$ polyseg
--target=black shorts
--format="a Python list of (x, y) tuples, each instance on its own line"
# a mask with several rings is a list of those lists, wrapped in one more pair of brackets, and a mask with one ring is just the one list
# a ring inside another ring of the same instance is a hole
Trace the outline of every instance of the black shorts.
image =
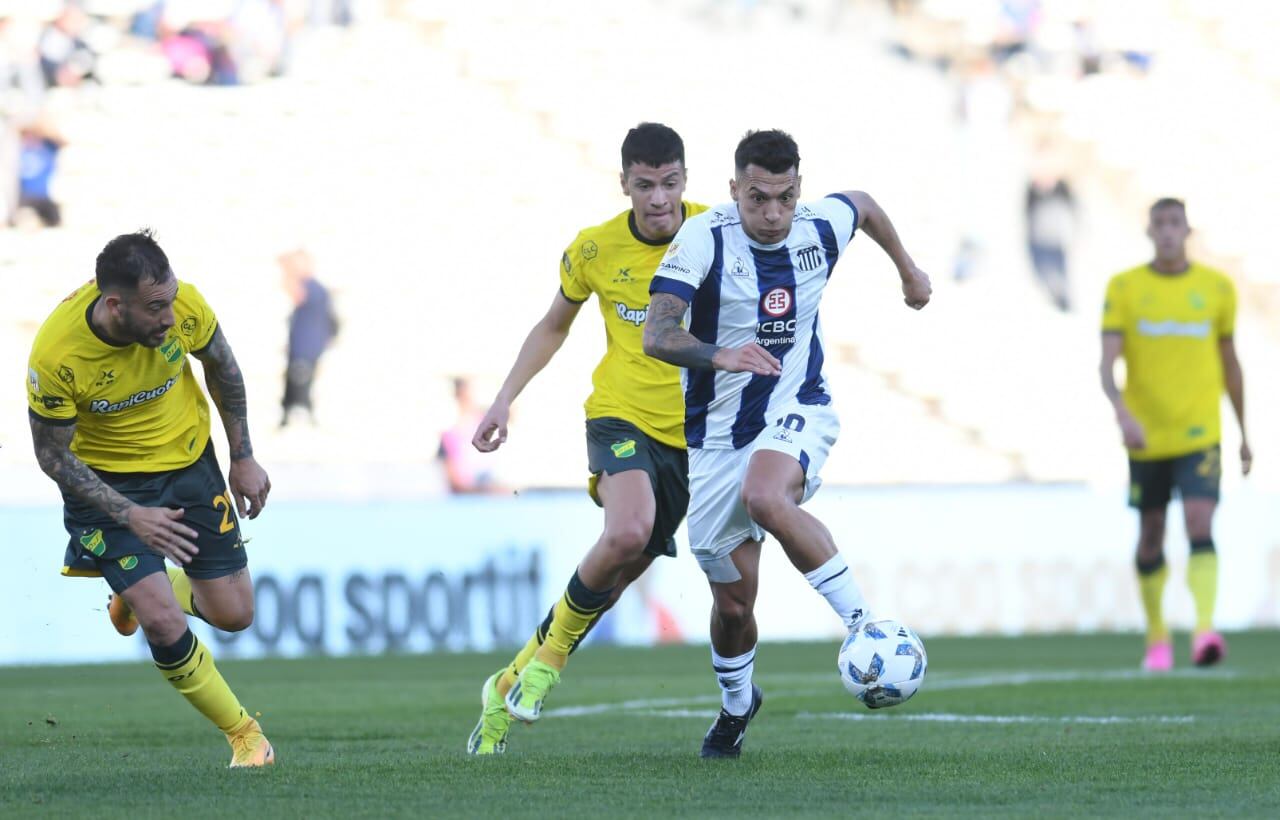
[(644, 551), (653, 556), (676, 556), (674, 534), (686, 514), (689, 501), (687, 453), (685, 449), (672, 447), (654, 439), (629, 422), (618, 418), (606, 417), (586, 420), (586, 433), (589, 467), (592, 477), (589, 482), (589, 492), (598, 505), (602, 504), (595, 490), (601, 473), (612, 475), (630, 470), (642, 470), (649, 475), (656, 502), (655, 520), (650, 540)]
[(1198, 498), (1218, 499), (1221, 470), (1220, 446), (1215, 445), (1206, 449), (1173, 458), (1154, 460), (1130, 460), (1130, 489), (1129, 506), (1141, 510), (1164, 509), (1170, 501), (1175, 486), (1181, 499)]
[[(185, 509), (182, 523), (199, 533), (194, 542), (199, 551), (184, 569), (188, 576), (199, 579), (223, 577), (246, 567), (247, 559), (233, 503), (210, 443), (194, 463), (179, 470), (157, 473), (116, 473), (94, 470), (102, 480), (126, 498), (141, 505)], [(97, 509), (64, 495), (64, 525), (70, 537), (62, 571), (65, 576), (103, 576), (115, 592), (119, 593), (148, 575), (165, 571), (164, 558), (145, 545), (131, 530), (118, 524)]]

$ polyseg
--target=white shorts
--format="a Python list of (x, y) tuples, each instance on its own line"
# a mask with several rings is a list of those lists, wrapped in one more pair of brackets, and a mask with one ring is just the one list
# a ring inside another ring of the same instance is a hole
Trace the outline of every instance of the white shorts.
[(746, 540), (762, 541), (766, 533), (760, 525), (751, 519), (742, 500), (741, 493), (751, 455), (760, 450), (771, 450), (789, 455), (801, 465), (805, 475), (804, 503), (816, 493), (821, 484), (820, 472), (839, 434), (839, 420), (831, 405), (795, 405), (782, 411), (778, 420), (760, 432), (754, 441), (740, 449), (689, 449), (690, 501), (687, 516), (689, 538), (691, 551), (712, 583), (731, 583), (741, 578), (730, 557), (731, 553)]

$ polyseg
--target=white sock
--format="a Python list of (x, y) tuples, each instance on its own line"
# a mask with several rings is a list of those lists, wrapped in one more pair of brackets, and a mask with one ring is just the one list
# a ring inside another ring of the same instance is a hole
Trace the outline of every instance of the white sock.
[(835, 612), (839, 615), (846, 626), (851, 630), (870, 614), (864, 597), (842, 555), (838, 553), (819, 568), (804, 574), (805, 578), (816, 591), (824, 597)]
[(737, 716), (745, 715), (750, 709), (752, 701), (752, 677), (755, 653), (755, 646), (741, 656), (731, 657), (722, 657), (712, 647), (713, 668), (722, 692), (723, 707), (729, 714)]

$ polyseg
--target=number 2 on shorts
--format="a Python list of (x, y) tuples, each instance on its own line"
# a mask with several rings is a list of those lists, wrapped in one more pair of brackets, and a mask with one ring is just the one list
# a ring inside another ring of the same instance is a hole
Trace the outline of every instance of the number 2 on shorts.
[(231, 519), (231, 515), (232, 505), (228, 495), (225, 493), (213, 497), (212, 502), (212, 506), (216, 509), (222, 510), (223, 515), (222, 520), (219, 526), (219, 534), (224, 534), (234, 529), (234, 523)]

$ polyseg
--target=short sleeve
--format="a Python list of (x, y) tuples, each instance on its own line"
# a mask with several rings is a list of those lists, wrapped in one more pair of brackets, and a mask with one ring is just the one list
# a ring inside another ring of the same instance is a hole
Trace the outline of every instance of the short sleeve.
[(1104, 300), (1101, 330), (1105, 333), (1123, 333), (1127, 323), (1127, 313), (1125, 299), (1125, 289), (1122, 284), (1119, 276), (1115, 276), (1108, 283)]
[(1222, 283), (1222, 295), (1221, 306), (1217, 320), (1217, 334), (1220, 339), (1225, 339), (1233, 337), (1235, 324), (1237, 303), (1236, 290), (1233, 282), (1224, 275)]
[(188, 350), (193, 353), (198, 353), (208, 346), (217, 328), (217, 319), (212, 309), (199, 291), (191, 283), (182, 282), (180, 286), (179, 296), (175, 303), (175, 320)]
[(33, 351), (29, 364), (27, 380), (27, 391), (29, 411), (44, 421), (56, 424), (72, 424), (76, 420), (75, 385), (76, 374), (70, 365), (41, 356)]
[(587, 263), (598, 254), (598, 245), (582, 232), (563, 252), (560, 269), (560, 289), (565, 298), (576, 303), (585, 302), (592, 293), (587, 275)]
[(840, 253), (852, 239), (857, 230), (860, 218), (859, 210), (849, 197), (842, 193), (833, 193), (813, 205), (833, 226)]
[(667, 293), (677, 296), (687, 303), (692, 303), (694, 295), (709, 271), (714, 257), (714, 241), (704, 219), (696, 218), (685, 222), (671, 242), (650, 283), (650, 294)]

